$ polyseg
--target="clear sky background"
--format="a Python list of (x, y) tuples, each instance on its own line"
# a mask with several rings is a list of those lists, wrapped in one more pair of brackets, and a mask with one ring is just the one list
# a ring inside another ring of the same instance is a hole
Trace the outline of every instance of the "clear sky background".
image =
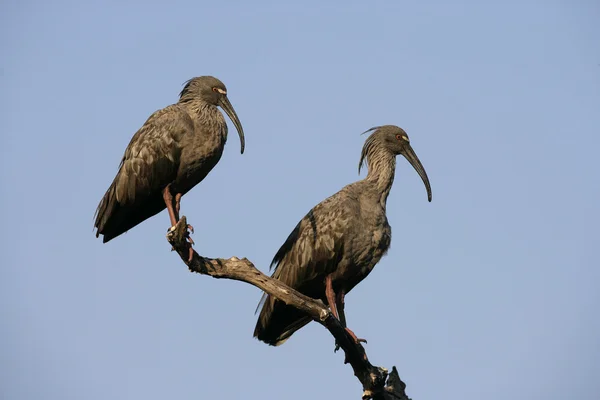
[(131, 1), (2, 1), (0, 16), (0, 107), (1, 157), (0, 396), (4, 399), (357, 399), (361, 388), (327, 331), (313, 322), (279, 348), (268, 347), (252, 337), (260, 291), (250, 285), (190, 274), (164, 238), (170, 222), (165, 211), (105, 246), (92, 232), (94, 210), (115, 174), (128, 140), (152, 112), (176, 101), (184, 80), (210, 73), (224, 81), (246, 132), (246, 154), (239, 155), (239, 141), (232, 125), (224, 156), (208, 178), (183, 198), (182, 211), (196, 228), (196, 250), (209, 257), (247, 257), (265, 272), (274, 254), (301, 217), (317, 203), (359, 177), (357, 167), (366, 129), (386, 123), (404, 127), (432, 182), (433, 202), (428, 204), (422, 182), (404, 158), (398, 160), (396, 180), (388, 201), (388, 218), (393, 230), (391, 250), (370, 276), (347, 297), (348, 326), (370, 342), (365, 346), (372, 363), (390, 368), (396, 365), (413, 399), (596, 399), (600, 390), (600, 264), (597, 256), (600, 192), (598, 153), (600, 146), (600, 6), (597, 1), (422, 2), (394, 1), (281, 2)]

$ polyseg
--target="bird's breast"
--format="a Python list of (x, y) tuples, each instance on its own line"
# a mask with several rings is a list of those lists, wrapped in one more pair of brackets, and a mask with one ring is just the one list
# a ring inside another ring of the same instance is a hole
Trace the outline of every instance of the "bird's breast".
[(391, 241), (391, 230), (388, 224), (385, 226), (381, 226), (376, 228), (371, 231), (370, 239), (370, 243), (366, 251), (362, 253), (360, 258), (356, 264), (360, 265), (361, 274), (368, 275), (375, 266), (378, 263), (389, 248)]
[(177, 192), (186, 193), (193, 187), (202, 181), (215, 166), (219, 161), (223, 153), (226, 137), (216, 131), (214, 135), (200, 135), (182, 150), (181, 160), (177, 178), (172, 188)]
[(346, 287), (346, 291), (350, 291), (353, 287), (366, 278), (385, 254), (389, 248), (391, 241), (391, 229), (385, 220), (385, 222), (377, 225), (371, 225), (367, 228), (363, 230), (349, 246), (349, 251), (351, 255), (344, 264), (339, 266), (336, 272), (337, 277), (344, 287)]

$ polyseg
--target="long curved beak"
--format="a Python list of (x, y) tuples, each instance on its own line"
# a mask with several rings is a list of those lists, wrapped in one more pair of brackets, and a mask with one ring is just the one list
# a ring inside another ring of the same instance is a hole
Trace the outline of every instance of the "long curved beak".
[(424, 183), (427, 191), (428, 197), (428, 201), (431, 202), (432, 200), (432, 194), (429, 180), (425, 170), (421, 163), (419, 159), (410, 145), (406, 144), (403, 151), (401, 153), (409, 162), (412, 165), (419, 175)]
[(229, 117), (235, 126), (240, 138), (241, 146), (241, 154), (243, 154), (245, 146), (245, 141), (243, 129), (238, 117), (233, 107), (226, 96), (220, 96), (220, 105)]

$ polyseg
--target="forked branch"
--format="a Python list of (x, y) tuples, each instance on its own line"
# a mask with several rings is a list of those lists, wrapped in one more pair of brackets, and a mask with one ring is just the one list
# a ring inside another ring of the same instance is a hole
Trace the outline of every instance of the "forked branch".
[(188, 234), (186, 217), (182, 216), (175, 228), (166, 235), (168, 240), (190, 271), (222, 279), (230, 279), (245, 282), (257, 287), (272, 296), (304, 312), (314, 320), (327, 328), (346, 355), (345, 363), (350, 364), (363, 387), (362, 399), (387, 400), (410, 400), (405, 393), (405, 385), (400, 378), (394, 366), (390, 374), (385, 368), (374, 366), (369, 362), (364, 348), (360, 343), (356, 343), (324, 304), (319, 300), (312, 299), (298, 292), (279, 281), (267, 276), (260, 271), (246, 258), (240, 259), (233, 257), (229, 259), (211, 259), (200, 256), (194, 250), (190, 250), (190, 244), (186, 239)]

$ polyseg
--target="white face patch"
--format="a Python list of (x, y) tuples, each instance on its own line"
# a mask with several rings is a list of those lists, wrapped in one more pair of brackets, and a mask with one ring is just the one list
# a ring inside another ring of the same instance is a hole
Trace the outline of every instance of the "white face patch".
[(408, 142), (409, 142), (409, 138), (405, 135), (403, 135), (402, 138), (403, 139)]
[(220, 88), (215, 88), (216, 91), (221, 94), (226, 95), (227, 93), (226, 91)]

